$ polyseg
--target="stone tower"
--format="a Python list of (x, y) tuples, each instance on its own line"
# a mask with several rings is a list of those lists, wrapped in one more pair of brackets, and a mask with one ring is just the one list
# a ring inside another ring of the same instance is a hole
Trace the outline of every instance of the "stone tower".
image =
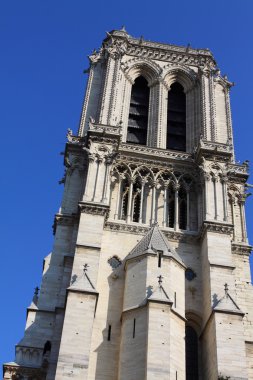
[(75, 379), (79, 380), (182, 380), (253, 379), (253, 296), (249, 266), (250, 247), (247, 239), (244, 208), (247, 187), (248, 165), (235, 163), (229, 94), (232, 84), (219, 70), (211, 52), (206, 49), (196, 49), (147, 41), (142, 38), (133, 38), (123, 29), (107, 33), (101, 48), (90, 55), (89, 75), (78, 134), (68, 131), (64, 162), (66, 169), (64, 180), (65, 188), (61, 207), (55, 218), (54, 226), (55, 240), (53, 251), (45, 259), (40, 295), (37, 289), (28, 310), (25, 334), (16, 347), (15, 361), (4, 364), (4, 379), (49, 380)]

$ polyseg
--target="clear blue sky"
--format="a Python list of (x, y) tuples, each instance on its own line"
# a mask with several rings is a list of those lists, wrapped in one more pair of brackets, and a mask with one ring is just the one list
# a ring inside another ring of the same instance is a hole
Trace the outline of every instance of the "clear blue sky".
[[(1, 269), (0, 362), (14, 360), (14, 346), (22, 336), (25, 324), (26, 308), (31, 301), (34, 287), (40, 284), (43, 257), (50, 252), (53, 240), (52, 229), (54, 214), (59, 208), (63, 187), (57, 184), (63, 174), (62, 156), (58, 153), (64, 150), (67, 127), (77, 131), (86, 79), (82, 71), (88, 67), (87, 55), (95, 48), (99, 47), (106, 31), (119, 28), (124, 24), (129, 33), (136, 37), (143, 35), (146, 39), (196, 47), (211, 48), (223, 74), (227, 74), (230, 80), (237, 82), (231, 93), (232, 111), (237, 159), (241, 161), (248, 159), (253, 162), (252, 90), (253, 86), (252, 67), (253, 54), (252, 43), (252, 24), (253, 0), (224, 0), (202, 1), (192, 0), (129, 1), (111, 0), (104, 1), (66, 0), (2, 0), (0, 6), (0, 49), (1, 53), (0, 66), (0, 107), (2, 164), (1, 169), (1, 207), (2, 211), (1, 226)], [(247, 203), (248, 228), (251, 244), (253, 241), (253, 197)]]

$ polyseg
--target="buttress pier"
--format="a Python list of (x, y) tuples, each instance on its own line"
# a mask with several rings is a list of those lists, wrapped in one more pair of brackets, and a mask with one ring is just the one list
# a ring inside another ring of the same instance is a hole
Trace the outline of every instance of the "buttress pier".
[(251, 248), (248, 242), (244, 208), (247, 195), (248, 162), (239, 165), (235, 160), (229, 94), (233, 83), (222, 75), (210, 51), (148, 41), (130, 36), (124, 29), (108, 32), (100, 49), (90, 55), (87, 85), (78, 134), (68, 130), (64, 161), (65, 169), (63, 198), (60, 210), (55, 216), (54, 227), (55, 240), (52, 252), (45, 259), (40, 290), (36, 289), (31, 305), (27, 308), (27, 318), (24, 336), (15, 347), (15, 361), (4, 364), (4, 379), (45, 380), (209, 380), (225, 379), (253, 380), (253, 295), (249, 263)]

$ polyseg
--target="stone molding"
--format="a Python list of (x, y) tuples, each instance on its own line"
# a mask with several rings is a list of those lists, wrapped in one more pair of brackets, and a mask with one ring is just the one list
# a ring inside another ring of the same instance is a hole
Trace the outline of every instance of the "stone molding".
[(113, 135), (120, 136), (121, 134), (121, 126), (120, 124), (115, 126), (102, 124), (94, 123), (90, 121), (89, 126), (89, 128), (88, 132), (91, 133), (96, 133), (106, 135)]
[(200, 237), (203, 238), (203, 235), (207, 232), (212, 232), (221, 234), (230, 235), (232, 234), (234, 228), (232, 224), (229, 224), (216, 221), (204, 221), (200, 233)]
[(71, 215), (56, 213), (58, 214), (55, 214), (54, 222), (52, 227), (53, 229), (53, 233), (55, 236), (57, 226), (59, 225), (64, 226), (73, 226), (78, 223), (79, 219), (79, 218), (78, 214), (75, 214)]
[[(108, 230), (118, 232), (135, 234), (140, 235), (144, 235), (150, 230), (150, 226), (137, 224), (136, 225), (132, 224), (128, 224), (111, 220), (107, 220), (105, 224), (105, 230)], [(189, 233), (178, 231), (172, 231), (174, 230), (169, 231), (168, 229), (163, 229), (161, 226), (161, 230), (168, 239), (168, 240), (184, 242), (197, 242), (198, 238), (198, 233), (196, 232)]]
[(241, 244), (232, 243), (232, 253), (234, 254), (250, 256), (251, 252), (253, 247), (249, 245)]
[(83, 213), (95, 215), (106, 216), (107, 218), (109, 211), (109, 205), (99, 203), (89, 202), (79, 202), (79, 209), (81, 213)]
[(143, 155), (152, 156), (158, 158), (165, 158), (176, 159), (185, 161), (185, 160), (193, 162), (192, 154), (182, 152), (165, 150), (165, 149), (154, 148), (146, 146), (140, 145), (135, 145), (124, 143), (122, 143), (119, 148), (119, 152), (124, 154), (125, 153), (131, 153), (131, 154), (135, 153)]

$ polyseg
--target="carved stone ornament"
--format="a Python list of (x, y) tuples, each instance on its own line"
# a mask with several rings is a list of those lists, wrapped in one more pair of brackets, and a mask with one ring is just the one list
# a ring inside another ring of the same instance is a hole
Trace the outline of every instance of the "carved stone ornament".
[(108, 38), (103, 42), (103, 48), (109, 55), (111, 57), (114, 59), (116, 59), (120, 58), (126, 53), (128, 45), (128, 41), (126, 37), (116, 37), (109, 33), (107, 33)]
[(201, 238), (203, 236), (205, 232), (213, 232), (221, 234), (231, 235), (233, 231), (233, 226), (232, 224), (218, 223), (220, 222), (205, 221), (203, 224), (200, 234)]
[(79, 202), (79, 208), (81, 213), (104, 216), (108, 217), (109, 210), (109, 206), (98, 203), (90, 202)]
[[(46, 368), (37, 368), (25, 367), (20, 366), (16, 364), (4, 364), (3, 368), (4, 376), (5, 379), (9, 379), (16, 380), (23, 379), (24, 377), (28, 379), (41, 380), (45, 380), (46, 378)], [(47, 368), (47, 363), (45, 363), (45, 365)]]
[(242, 244), (240, 244), (232, 243), (232, 253), (235, 254), (241, 255), (250, 256), (251, 252), (253, 247), (248, 245)]
[[(105, 224), (105, 229), (107, 230), (125, 233), (128, 233), (140, 235), (144, 235), (150, 230), (150, 226), (145, 226), (138, 224), (134, 225), (108, 220)], [(161, 227), (161, 230), (168, 239), (169, 240), (180, 242), (195, 242), (199, 239), (197, 233), (191, 233), (185, 234), (185, 232), (175, 231), (170, 231), (167, 229), (162, 229)]]
[(123, 153), (124, 152), (145, 154), (149, 156), (153, 156), (157, 158), (169, 158), (181, 160), (193, 161), (192, 155), (188, 153), (185, 153), (174, 151), (165, 150), (161, 149), (138, 145), (133, 145), (125, 143), (123, 143), (120, 147), (119, 151)]
[(75, 144), (81, 144), (83, 141), (84, 140), (83, 137), (79, 136), (77, 136), (73, 135), (73, 131), (70, 129), (68, 129), (67, 134), (67, 138), (68, 142)]

